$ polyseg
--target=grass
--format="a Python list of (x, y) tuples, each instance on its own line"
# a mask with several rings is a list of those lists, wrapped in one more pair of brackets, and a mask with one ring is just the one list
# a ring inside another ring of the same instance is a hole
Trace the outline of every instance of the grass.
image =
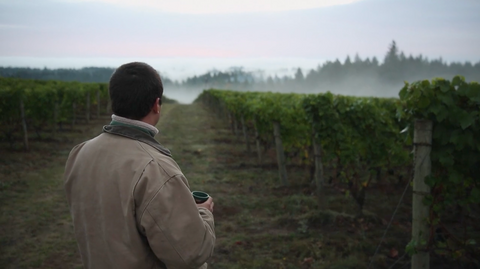
[[(0, 146), (5, 152), (0, 160), (0, 268), (82, 268), (81, 261), (73, 234), (73, 228), (63, 189), (63, 182), (62, 178), (65, 161), (72, 146), (77, 143), (98, 134), (102, 125), (108, 122), (108, 118), (104, 117), (93, 121), (89, 124), (81, 124), (70, 130), (65, 130), (55, 139), (38, 139), (30, 141), (30, 150), (25, 153), (18, 144), (13, 146), (2, 142)], [(44, 134), (45, 138), (49, 134)]]
[[(406, 183), (400, 185), (374, 186), (367, 191), (363, 216), (358, 216), (356, 203), (343, 192), (333, 188), (326, 189), (328, 208), (319, 206), (310, 177), (310, 172), (301, 165), (288, 165), (289, 186), (285, 187), (280, 185), (273, 149), (266, 153), (262, 163), (258, 163), (256, 154), (247, 152), (242, 140), (233, 135), (227, 122), (201, 105), (163, 104), (161, 120), (157, 126), (160, 131), (156, 139), (172, 151), (173, 156), (189, 181), (191, 189), (206, 191), (215, 199), (214, 211), (217, 240), (214, 256), (209, 262), (209, 268), (217, 269), (256, 268), (367, 268)], [(0, 144), (5, 151), (0, 162), (0, 268), (82, 268), (64, 195), (62, 177), (64, 163), (71, 147), (80, 141), (93, 137), (109, 119), (104, 117), (88, 125), (82, 125), (74, 132), (65, 133), (60, 141), (36, 141), (28, 153), (10, 149), (8, 145)], [(388, 268), (403, 255), (411, 234), (411, 193), (409, 190), (383, 243), (370, 268)], [(408, 257), (398, 262), (395, 268), (400, 268), (408, 262)], [(391, 249), (398, 250), (398, 257), (390, 254)]]

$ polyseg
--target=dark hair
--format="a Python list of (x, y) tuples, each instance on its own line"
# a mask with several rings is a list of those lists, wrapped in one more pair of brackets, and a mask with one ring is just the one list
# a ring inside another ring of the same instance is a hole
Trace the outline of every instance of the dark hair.
[(147, 64), (138, 62), (131, 62), (123, 65), (116, 69), (109, 81), (109, 92), (112, 103), (112, 110), (114, 114), (123, 117), (136, 120), (139, 120), (145, 117), (149, 113), (157, 98), (160, 98), (160, 105), (163, 93), (163, 87), (161, 79), (157, 71)]

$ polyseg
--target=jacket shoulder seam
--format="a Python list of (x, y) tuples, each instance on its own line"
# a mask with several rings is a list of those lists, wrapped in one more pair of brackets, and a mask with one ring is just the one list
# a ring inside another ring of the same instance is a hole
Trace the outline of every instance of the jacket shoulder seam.
[[(175, 177), (177, 176), (177, 174), (172, 176), (162, 184), (161, 184), (155, 192), (153, 196), (149, 199), (144, 209), (141, 213), (140, 218), (140, 222), (141, 222), (143, 218), (145, 213), (150, 205), (153, 199), (155, 198), (165, 185), (167, 183)], [(136, 182), (140, 181), (140, 179)], [(142, 174), (143, 176), (143, 173)]]

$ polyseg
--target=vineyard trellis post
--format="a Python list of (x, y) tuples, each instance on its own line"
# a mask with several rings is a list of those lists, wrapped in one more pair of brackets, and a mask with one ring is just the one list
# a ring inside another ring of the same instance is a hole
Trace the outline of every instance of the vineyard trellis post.
[(233, 119), (234, 133), (238, 141), (239, 138), (239, 134), (238, 125), (237, 119), (235, 115), (233, 115)]
[(26, 151), (30, 150), (29, 149), (28, 132), (26, 120), (25, 114), (24, 103), (22, 99), (20, 99), (20, 110), (21, 114), (22, 126), (24, 134), (24, 146)]
[(327, 207), (326, 202), (327, 201), (324, 196), (324, 187), (325, 183), (324, 178), (324, 174), (322, 160), (321, 151), (321, 145), (317, 140), (317, 133), (313, 130), (312, 141), (314, 151), (314, 155), (315, 171), (314, 176), (316, 184), (316, 190), (318, 199), (320, 203), (320, 207), (325, 208)]
[(89, 124), (90, 122), (90, 92), (87, 92), (86, 99), (86, 115), (85, 113), (86, 119), (86, 123)]
[(285, 155), (284, 153), (280, 132), (280, 123), (278, 122), (274, 122), (273, 125), (274, 131), (274, 135), (276, 147), (277, 159), (279, 170), (279, 175), (280, 179), (284, 186), (288, 185), (286, 167)]
[(99, 118), (100, 116), (100, 91), (98, 88), (96, 91), (97, 110), (97, 114), (96, 117)]
[(412, 239), (416, 246), (416, 251), (412, 256), (411, 261), (412, 269), (428, 269), (430, 257), (428, 252), (425, 248), (429, 235), (429, 228), (427, 220), (429, 215), (429, 206), (425, 205), (423, 202), (424, 197), (430, 194), (430, 188), (425, 182), (425, 178), (431, 174), (431, 158), (430, 158), (432, 139), (432, 121), (428, 120), (416, 120), (414, 127), (414, 155), (415, 153), (413, 188), (412, 219)]
[(253, 120), (254, 129), (255, 133), (256, 146), (258, 158), (259, 165), (262, 161), (262, 156), (260, 144), (260, 137), (257, 126), (257, 122), (255, 118)]
[(53, 119), (53, 137), (55, 138), (57, 134), (57, 130), (58, 114), (59, 106), (58, 102), (55, 102), (54, 108)]
[(243, 134), (246, 145), (247, 151), (249, 154), (251, 151), (250, 144), (249, 142), (247, 130), (245, 120), (243, 114), (241, 117), (241, 122)]
[(231, 130), (233, 134), (235, 134), (234, 121), (234, 120), (233, 116), (231, 112), (228, 112), (228, 114)]
[(108, 96), (107, 100), (108, 98), (107, 102), (106, 111), (107, 114), (111, 114), (111, 100)]
[(76, 121), (76, 102), (73, 102), (72, 105), (72, 129), (74, 128)]

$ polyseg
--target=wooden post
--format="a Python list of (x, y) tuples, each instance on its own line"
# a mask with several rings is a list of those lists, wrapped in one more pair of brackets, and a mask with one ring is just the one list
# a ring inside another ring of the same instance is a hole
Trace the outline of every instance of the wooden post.
[(428, 253), (425, 248), (429, 235), (429, 227), (427, 221), (429, 214), (429, 206), (423, 205), (423, 200), (426, 195), (430, 194), (430, 187), (426, 184), (424, 180), (431, 172), (431, 160), (430, 156), (432, 139), (432, 121), (426, 120), (415, 120), (414, 141), (414, 152), (415, 156), (414, 167), (413, 192), (412, 215), (412, 240), (417, 243), (417, 250), (415, 254), (413, 254), (411, 259), (412, 269), (429, 269), (430, 258)]
[(97, 113), (96, 117), (99, 118), (100, 116), (100, 92), (98, 88), (96, 92), (97, 109)]
[(260, 138), (257, 126), (256, 119), (253, 120), (253, 121), (255, 133), (256, 145), (257, 152), (258, 158), (258, 162), (261, 163), (262, 163), (262, 156), (260, 144)]
[(226, 107), (224, 103), (222, 103), (216, 102), (221, 106), (223, 115), (225, 120), (228, 120), (226, 121), (230, 122), (230, 113)]
[(238, 124), (235, 116), (232, 117), (233, 119), (234, 133), (237, 139), (239, 138)]
[(76, 122), (76, 102), (73, 102), (72, 105), (72, 129), (73, 129)]
[(211, 106), (213, 106), (215, 111), (216, 111), (215, 115), (217, 119), (221, 119), (222, 117), (222, 109), (221, 104), (217, 104), (212, 102)]
[(324, 187), (325, 183), (321, 152), (322, 151), (321, 146), (321, 144), (316, 140), (317, 135), (315, 131), (313, 131), (312, 140), (314, 151), (315, 172), (314, 176), (316, 184), (316, 190), (318, 198), (320, 203), (320, 207), (325, 208), (327, 207), (326, 201), (327, 201), (324, 196)]
[(28, 151), (29, 150), (28, 135), (27, 125), (25, 115), (24, 105), (23, 100), (20, 100), (20, 107), (22, 123), (22, 127), (24, 132), (24, 146), (26, 151)]
[(55, 102), (54, 108), (53, 119), (53, 137), (55, 138), (57, 133), (57, 129), (58, 115), (59, 106), (58, 102)]
[(244, 139), (246, 144), (247, 152), (249, 153), (251, 152), (248, 136), (245, 122), (244, 117), (242, 114), (241, 119), (242, 128)]
[(90, 92), (87, 92), (86, 101), (86, 115), (85, 113), (86, 118), (86, 122), (87, 124), (90, 123)]
[(108, 98), (106, 110), (107, 112), (107, 114), (111, 114), (111, 100), (112, 99)]
[(286, 167), (285, 157), (280, 133), (280, 123), (278, 122), (274, 122), (273, 125), (274, 131), (274, 135), (276, 147), (277, 157), (277, 161), (279, 169), (279, 175), (280, 179), (284, 186), (288, 185)]
[(231, 112), (228, 112), (228, 115), (231, 128), (232, 133), (235, 134), (234, 119), (234, 118)]

